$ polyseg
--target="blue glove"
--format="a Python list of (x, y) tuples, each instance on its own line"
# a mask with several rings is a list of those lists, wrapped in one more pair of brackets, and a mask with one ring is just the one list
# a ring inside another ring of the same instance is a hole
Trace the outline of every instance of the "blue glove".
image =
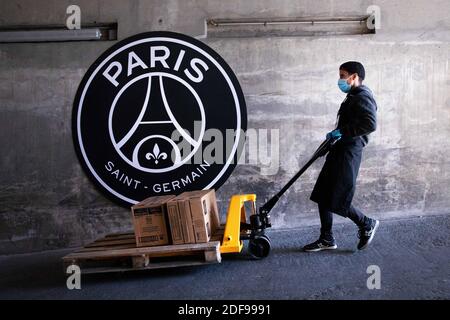
[(336, 140), (342, 137), (342, 134), (339, 129), (336, 129), (332, 131), (328, 133), (327, 132), (326, 138), (327, 140), (331, 139)]

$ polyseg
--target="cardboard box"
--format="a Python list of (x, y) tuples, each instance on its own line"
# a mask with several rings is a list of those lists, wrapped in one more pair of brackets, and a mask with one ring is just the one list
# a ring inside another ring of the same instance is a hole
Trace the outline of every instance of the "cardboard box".
[[(179, 206), (180, 211), (183, 212), (184, 216), (188, 218), (189, 214), (188, 211), (190, 211), (194, 233), (195, 242), (198, 243), (207, 242), (211, 240), (211, 236), (220, 225), (219, 217), (216, 198), (214, 189), (204, 190), (186, 192), (182, 193), (180, 196), (184, 202), (184, 206)], [(185, 205), (188, 201), (189, 206)]]
[(170, 234), (167, 227), (168, 226), (167, 211), (166, 203), (171, 199), (175, 197), (174, 195), (169, 195), (163, 196), (150, 197), (131, 207), (137, 247), (146, 246), (167, 245), (171, 243)]
[(190, 210), (189, 205), (189, 200), (181, 194), (175, 198), (171, 199), (167, 204), (168, 214), (171, 233), (173, 244), (182, 244), (195, 243), (195, 237), (193, 224)]

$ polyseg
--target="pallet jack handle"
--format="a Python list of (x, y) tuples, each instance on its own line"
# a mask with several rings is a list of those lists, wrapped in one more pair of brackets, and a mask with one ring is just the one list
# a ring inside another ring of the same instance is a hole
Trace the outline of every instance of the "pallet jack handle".
[(317, 149), (312, 156), (304, 166), (291, 178), (281, 190), (262, 206), (259, 209), (259, 217), (264, 227), (271, 227), (270, 221), (270, 217), (269, 213), (279, 200), (281, 197), (298, 178), (319, 158), (327, 154), (330, 149), (340, 138), (330, 138), (325, 140)]

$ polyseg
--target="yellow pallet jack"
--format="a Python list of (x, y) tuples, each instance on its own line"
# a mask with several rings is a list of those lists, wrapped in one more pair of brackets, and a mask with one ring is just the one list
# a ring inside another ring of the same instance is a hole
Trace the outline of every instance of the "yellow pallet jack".
[[(329, 138), (322, 143), (314, 153), (307, 163), (298, 171), (281, 190), (262, 206), (260, 207), (258, 213), (256, 209), (256, 194), (247, 194), (233, 195), (230, 201), (228, 209), (224, 233), (220, 248), (221, 254), (228, 253), (238, 253), (242, 251), (243, 247), (243, 240), (249, 240), (248, 249), (249, 253), (256, 259), (266, 258), (269, 254), (271, 249), (271, 243), (269, 237), (265, 234), (265, 230), (271, 227), (270, 212), (281, 197), (296, 180), (320, 157), (324, 156), (340, 138)], [(246, 202), (250, 202), (250, 210), (249, 219), (247, 219)]]

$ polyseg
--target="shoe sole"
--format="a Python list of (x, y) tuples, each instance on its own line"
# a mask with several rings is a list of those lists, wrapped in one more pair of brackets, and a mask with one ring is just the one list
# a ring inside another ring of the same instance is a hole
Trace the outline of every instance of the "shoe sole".
[(369, 246), (372, 241), (377, 230), (379, 226), (379, 220), (376, 220), (375, 226), (373, 231), (370, 237), (367, 242), (363, 247), (359, 248), (359, 250), (363, 250)]
[(303, 249), (304, 252), (317, 252), (325, 250), (333, 250), (337, 249), (337, 245), (335, 245), (333, 246), (320, 248), (314, 249)]

